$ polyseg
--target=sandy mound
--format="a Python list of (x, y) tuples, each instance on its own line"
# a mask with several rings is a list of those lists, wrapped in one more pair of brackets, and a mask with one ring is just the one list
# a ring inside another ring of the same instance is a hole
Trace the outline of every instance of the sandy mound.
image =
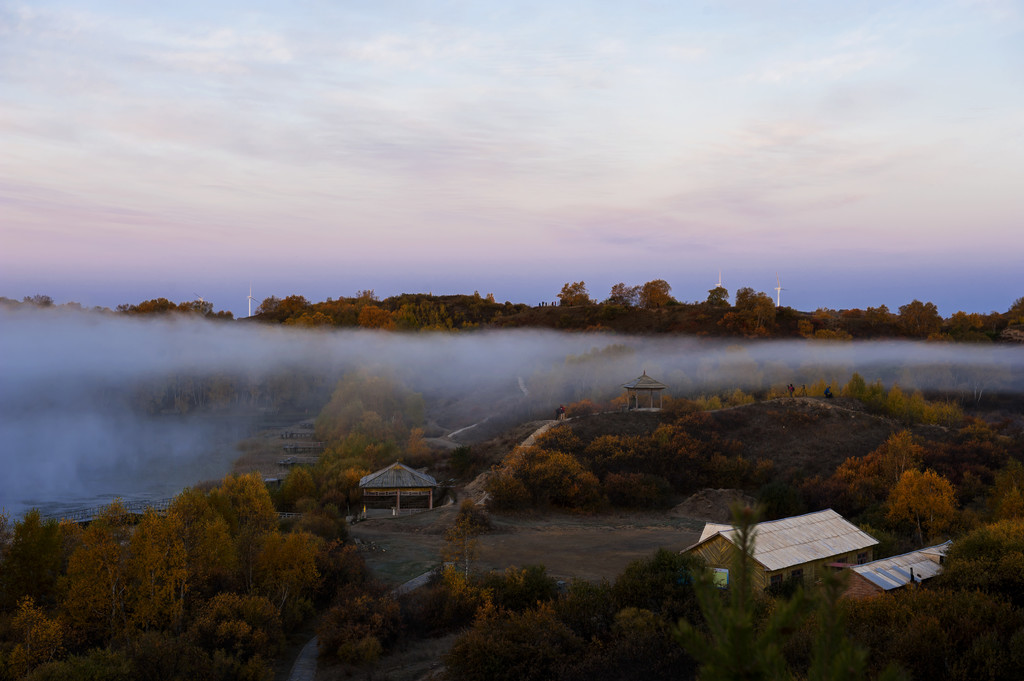
[(670, 511), (670, 515), (687, 517), (719, 523), (726, 523), (731, 521), (730, 507), (733, 503), (738, 502), (753, 506), (756, 500), (752, 497), (739, 490), (729, 489), (704, 489), (694, 494)]

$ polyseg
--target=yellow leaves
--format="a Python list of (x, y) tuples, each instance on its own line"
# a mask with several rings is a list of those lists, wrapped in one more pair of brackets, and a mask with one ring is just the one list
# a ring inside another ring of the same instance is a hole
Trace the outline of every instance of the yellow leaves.
[(581, 282), (565, 283), (557, 296), (561, 306), (574, 306), (589, 305), (593, 302), (589, 296), (585, 282)]
[(923, 472), (913, 469), (904, 471), (888, 498), (888, 517), (892, 522), (911, 521), (917, 524), (919, 542), (924, 542), (924, 531), (930, 536), (934, 536), (947, 530), (956, 517), (956, 504), (953, 486), (947, 479), (930, 469)]
[(244, 530), (248, 530), (257, 534), (274, 529), (277, 525), (277, 514), (270, 496), (259, 473), (251, 473), (247, 475), (238, 476), (228, 475), (222, 481), (221, 485), (210, 493), (211, 504), (227, 519), (233, 534)]
[(185, 594), (188, 588), (187, 554), (183, 537), (184, 527), (179, 517), (174, 515), (161, 517), (151, 510), (142, 519), (131, 538), (128, 572), (132, 581), (128, 606), (132, 613), (131, 619), (134, 626), (142, 630), (171, 628), (179, 625), (183, 616)]
[(41, 664), (58, 658), (63, 652), (64, 628), (58, 619), (48, 618), (31, 597), (25, 597), (19, 603), (17, 612), (11, 624), (17, 642), (7, 659), (7, 668), (12, 678), (20, 678)]
[(646, 309), (650, 309), (663, 307), (667, 305), (673, 300), (670, 294), (671, 287), (663, 278), (645, 283), (641, 288), (639, 295), (639, 300), (640, 306)]
[(363, 306), (358, 315), (358, 323), (360, 327), (371, 329), (390, 330), (394, 328), (395, 324), (391, 314), (387, 311), (375, 305), (368, 304)]
[(289, 534), (273, 533), (265, 536), (256, 561), (256, 582), (258, 590), (272, 600), (279, 610), (283, 611), (290, 600), (310, 594), (317, 584), (319, 577), (316, 560), (319, 542), (314, 535), (304, 532), (294, 532)]

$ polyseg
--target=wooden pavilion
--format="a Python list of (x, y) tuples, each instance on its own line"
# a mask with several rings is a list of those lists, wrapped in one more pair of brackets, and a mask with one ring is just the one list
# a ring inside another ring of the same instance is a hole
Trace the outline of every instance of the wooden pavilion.
[[(666, 385), (648, 376), (645, 370), (641, 376), (623, 386), (627, 392), (627, 409), (649, 409), (653, 410), (662, 408), (662, 391), (666, 389)], [(658, 404), (656, 408), (653, 403), (653, 396), (656, 392), (659, 397)], [(641, 400), (642, 394), (646, 394), (647, 400)], [(648, 406), (643, 406), (642, 401), (648, 402)]]
[(359, 482), (363, 497), (363, 516), (365, 517), (368, 509), (390, 509), (393, 515), (409, 514), (433, 509), (433, 491), (438, 485), (436, 480), (430, 475), (413, 469), (398, 461), (364, 477)]

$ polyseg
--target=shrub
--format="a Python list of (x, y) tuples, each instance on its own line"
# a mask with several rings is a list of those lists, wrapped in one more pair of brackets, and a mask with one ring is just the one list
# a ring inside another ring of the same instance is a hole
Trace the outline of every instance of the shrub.
[(611, 586), (605, 581), (599, 584), (593, 584), (584, 580), (574, 579), (570, 583), (566, 594), (555, 602), (554, 607), (559, 619), (570, 627), (580, 637), (585, 640), (606, 635), (611, 629), (617, 609), (612, 596)]
[(482, 578), (482, 587), (491, 593), (495, 606), (506, 610), (521, 611), (534, 607), (539, 603), (552, 601), (558, 595), (556, 579), (547, 575), (543, 565), (534, 565), (521, 568), (511, 566), (502, 573), (490, 573)]
[(401, 614), (404, 628), (411, 633), (426, 636), (432, 636), (466, 626), (482, 613), (489, 612), (493, 608), (489, 591), (473, 584), (464, 574), (449, 565), (427, 585), (403, 596), (400, 600)]
[(356, 587), (348, 587), (339, 594), (339, 602), (324, 614), (317, 629), (322, 654), (350, 664), (362, 664), (375, 661), (380, 655), (398, 636), (401, 621), (399, 605), (390, 595)]
[(649, 610), (673, 621), (683, 618), (692, 621), (699, 616), (692, 584), (694, 577), (703, 566), (702, 561), (696, 557), (660, 549), (649, 559), (642, 559), (630, 563), (614, 582), (612, 593), (615, 604), (619, 609), (631, 607)]
[(267, 599), (261, 596), (224, 593), (213, 597), (203, 605), (187, 632), (187, 639), (194, 644), (212, 653), (219, 651), (238, 662), (243, 662), (260, 655), (274, 656), (284, 640), (281, 620), (276, 607)]
[(533, 610), (480, 620), (458, 640), (443, 658), (451, 681), (545, 681), (561, 677), (560, 671), (568, 661), (582, 651), (583, 643), (567, 626), (558, 620), (551, 606), (543, 606)]
[(605, 478), (602, 487), (605, 494), (613, 506), (632, 508), (659, 508), (667, 506), (670, 501), (672, 489), (667, 480), (660, 476), (641, 473), (610, 473)]

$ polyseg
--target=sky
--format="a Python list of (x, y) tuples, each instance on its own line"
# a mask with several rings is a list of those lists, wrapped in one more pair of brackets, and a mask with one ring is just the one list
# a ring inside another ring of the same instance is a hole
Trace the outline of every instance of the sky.
[(1020, 0), (657, 2), (316, 1), (175, 2), (0, 0), (0, 296), (35, 296), (109, 307), (163, 296), (178, 302), (202, 296), (216, 307), (247, 315), (247, 297), (302, 295), (315, 302), (372, 288), (380, 297), (405, 292), (493, 293), (500, 302), (554, 301), (563, 283), (584, 280), (593, 298), (604, 299), (613, 284), (665, 279), (679, 301), (703, 300), (719, 278), (731, 292), (744, 285), (773, 295), (780, 278), (782, 303), (803, 310), (901, 305), (915, 299), (935, 302), (941, 313), (1005, 311), (1024, 291), (1024, 5)]

